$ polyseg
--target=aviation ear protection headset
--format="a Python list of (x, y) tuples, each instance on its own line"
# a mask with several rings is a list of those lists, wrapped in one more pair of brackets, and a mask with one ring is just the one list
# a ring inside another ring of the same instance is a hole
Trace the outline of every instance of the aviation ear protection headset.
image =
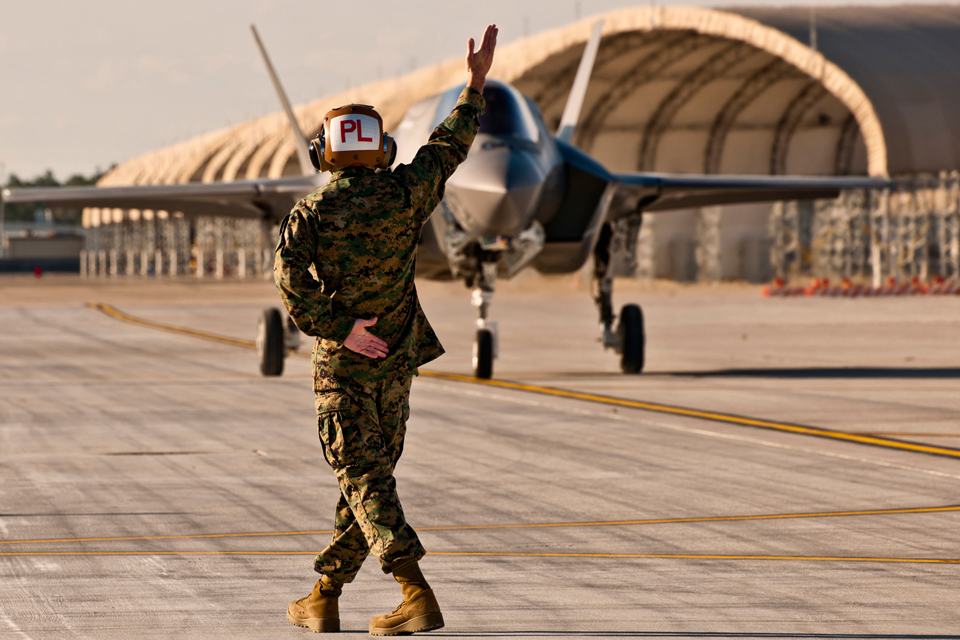
[(330, 171), (358, 165), (384, 169), (389, 168), (396, 156), (396, 144), (393, 138), (383, 131), (381, 116), (370, 105), (350, 104), (333, 109), (326, 114), (319, 135), (309, 144), (309, 153), (312, 164), (319, 171)]

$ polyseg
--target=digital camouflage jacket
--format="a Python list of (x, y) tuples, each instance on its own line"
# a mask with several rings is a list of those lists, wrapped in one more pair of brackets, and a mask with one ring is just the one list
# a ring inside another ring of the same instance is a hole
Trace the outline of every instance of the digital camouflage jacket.
[[(484, 103), (481, 93), (465, 87), (452, 113), (438, 126), (410, 164), (397, 166), (393, 171), (378, 173), (366, 167), (347, 168), (334, 173), (326, 185), (299, 201), (281, 225), (274, 270), (276, 285), (292, 319), (303, 333), (317, 338), (313, 353), (315, 392), (368, 385), (391, 376), (414, 374), (419, 366), (440, 356), (444, 350), (420, 307), (414, 282), (417, 249), (422, 227), (443, 197), (445, 182), (464, 159), (478, 130)], [(378, 317), (378, 322), (367, 330), (387, 342), (390, 352), (385, 358), (371, 359), (343, 347), (356, 319)], [(314, 266), (317, 278), (309, 270)]]

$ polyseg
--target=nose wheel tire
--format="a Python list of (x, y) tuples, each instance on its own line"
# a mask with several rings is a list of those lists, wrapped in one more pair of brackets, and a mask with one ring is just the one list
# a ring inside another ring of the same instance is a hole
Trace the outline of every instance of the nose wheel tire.
[(473, 364), (474, 374), (476, 378), (485, 379), (490, 379), (492, 375), (494, 346), (494, 337), (492, 332), (488, 329), (479, 329), (476, 334), (475, 341), (473, 347)]
[(621, 348), (621, 370), (628, 374), (636, 374), (641, 372), (644, 365), (645, 337), (643, 317), (642, 311), (638, 305), (628, 304), (621, 309), (619, 326), (617, 330), (620, 338)]
[(257, 348), (259, 356), (260, 370), (263, 376), (279, 376), (283, 373), (284, 361), (284, 329), (283, 316), (277, 308), (268, 308), (263, 310), (258, 326), (257, 337)]

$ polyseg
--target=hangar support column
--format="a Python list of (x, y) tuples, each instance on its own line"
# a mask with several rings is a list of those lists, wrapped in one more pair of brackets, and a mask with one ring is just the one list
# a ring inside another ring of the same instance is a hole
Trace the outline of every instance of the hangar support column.
[(771, 256), (774, 277), (786, 280), (810, 275), (812, 268), (812, 237), (814, 210), (814, 203), (810, 201), (776, 202), (771, 209), (769, 230), (772, 241)]
[(697, 225), (696, 250), (697, 281), (714, 283), (721, 281), (721, 245), (720, 226), (722, 214), (722, 207), (705, 207), (700, 210)]

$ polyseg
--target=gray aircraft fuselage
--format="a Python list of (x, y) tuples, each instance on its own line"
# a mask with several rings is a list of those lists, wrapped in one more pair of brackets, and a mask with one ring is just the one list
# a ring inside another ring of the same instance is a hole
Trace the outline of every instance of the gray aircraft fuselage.
[[(487, 109), (481, 117), (480, 129), (465, 160), (447, 182), (443, 201), (424, 230), (418, 260), (418, 273), (430, 277), (458, 276), (470, 280), (482, 260), (497, 262), (499, 257), (509, 257), (511, 253), (526, 252), (508, 265), (501, 263), (499, 272), (508, 277), (530, 262), (543, 272), (570, 271), (580, 267), (587, 253), (581, 247), (607, 178), (605, 170), (572, 147), (559, 141), (549, 132), (536, 104), (507, 83), (488, 81), (484, 91)], [(394, 133), (398, 146), (396, 164), (409, 162), (437, 125), (452, 111), (463, 85), (420, 101), (410, 108)], [(599, 178), (581, 201), (573, 203), (576, 210), (574, 229), (551, 229), (551, 224), (563, 208), (568, 187), (567, 167), (571, 153), (581, 157)], [(536, 260), (547, 240), (558, 240), (570, 259)], [(530, 237), (530, 242), (517, 242), (525, 231)]]

